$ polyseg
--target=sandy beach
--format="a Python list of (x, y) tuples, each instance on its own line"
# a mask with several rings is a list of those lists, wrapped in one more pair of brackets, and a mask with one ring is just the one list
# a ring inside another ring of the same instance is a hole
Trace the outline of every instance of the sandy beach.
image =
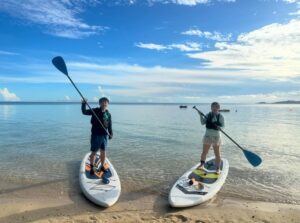
[(262, 222), (266, 223), (287, 222), (299, 222), (300, 216), (300, 205), (262, 202), (256, 201), (244, 200), (228, 197), (224, 194), (220, 193), (213, 199), (207, 203), (190, 208), (182, 209), (175, 209), (168, 206), (167, 199), (167, 194), (159, 194), (151, 192), (148, 187), (136, 189), (131, 185), (125, 185), (119, 201), (112, 207), (105, 209), (97, 206), (88, 201), (81, 192), (77, 180), (60, 180), (38, 183), (31, 183), (26, 186), (18, 186), (0, 191), (0, 222), (6, 223), (13, 222), (90, 222), (176, 222), (203, 222), (207, 223), (214, 222)]

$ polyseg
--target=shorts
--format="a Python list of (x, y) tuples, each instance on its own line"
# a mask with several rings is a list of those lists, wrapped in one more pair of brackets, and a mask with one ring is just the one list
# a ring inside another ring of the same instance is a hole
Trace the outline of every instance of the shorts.
[(204, 135), (202, 142), (203, 140), (203, 144), (214, 145), (221, 145), (222, 143), (221, 136), (216, 136)]
[(108, 139), (107, 135), (93, 135), (92, 133), (90, 142), (91, 144), (91, 150), (92, 152), (96, 152), (100, 149), (102, 150), (106, 150), (107, 146), (107, 143)]

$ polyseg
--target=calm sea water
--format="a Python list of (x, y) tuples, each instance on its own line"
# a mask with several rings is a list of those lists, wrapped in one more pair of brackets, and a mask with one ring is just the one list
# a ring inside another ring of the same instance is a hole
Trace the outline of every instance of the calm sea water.
[[(200, 123), (198, 114), (190, 106), (186, 109), (179, 109), (178, 105), (110, 105), (113, 121), (114, 137), (109, 144), (109, 156), (120, 176), (124, 188), (128, 185), (136, 185), (129, 190), (149, 190), (165, 197), (176, 179), (199, 160), (202, 147), (201, 142), (205, 129)], [(231, 109), (230, 113), (224, 113), (226, 124), (225, 131), (245, 148), (257, 152), (263, 159), (263, 164), (255, 169), (248, 163), (243, 154), (236, 146), (223, 136), (222, 155), (230, 161), (230, 171), (227, 180), (220, 193), (225, 196), (231, 196), (259, 200), (292, 203), (300, 203), (300, 105), (223, 105), (223, 108)], [(69, 104), (55, 105), (51, 104), (37, 105), (6, 105), (0, 104), (0, 177), (1, 181), (27, 184), (67, 178), (77, 176), (80, 162), (83, 157), (89, 150), (90, 126), (90, 117), (82, 115), (80, 109), (80, 104)], [(209, 111), (209, 104), (203, 104), (198, 107), (205, 113)], [(7, 184), (0, 184), (0, 190), (6, 188)]]

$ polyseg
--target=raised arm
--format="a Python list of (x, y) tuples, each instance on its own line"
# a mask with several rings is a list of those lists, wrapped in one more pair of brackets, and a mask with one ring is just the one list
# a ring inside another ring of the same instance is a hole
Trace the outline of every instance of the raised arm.
[(86, 101), (84, 100), (82, 100), (81, 108), (82, 114), (87, 115), (92, 115), (92, 113), (90, 109), (86, 109)]

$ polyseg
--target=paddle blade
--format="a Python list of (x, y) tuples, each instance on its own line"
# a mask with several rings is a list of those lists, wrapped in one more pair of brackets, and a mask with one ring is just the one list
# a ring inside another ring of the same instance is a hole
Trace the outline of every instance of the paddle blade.
[(259, 156), (252, 152), (244, 149), (242, 150), (245, 156), (250, 163), (255, 167), (259, 166), (261, 164), (262, 160)]
[(52, 60), (53, 65), (60, 71), (66, 75), (68, 76), (68, 73), (66, 65), (64, 59), (60, 56), (56, 56), (58, 57), (54, 57)]

